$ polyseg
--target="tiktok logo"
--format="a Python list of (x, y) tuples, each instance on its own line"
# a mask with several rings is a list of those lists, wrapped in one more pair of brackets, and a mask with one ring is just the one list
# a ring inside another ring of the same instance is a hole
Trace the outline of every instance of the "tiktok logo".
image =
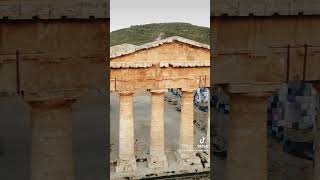
[(207, 138), (203, 137), (200, 139), (200, 144), (199, 144), (196, 146), (200, 149), (204, 149), (208, 148), (208, 145), (204, 144), (206, 139)]
[(203, 137), (200, 139), (200, 143), (203, 144), (205, 141), (205, 137)]

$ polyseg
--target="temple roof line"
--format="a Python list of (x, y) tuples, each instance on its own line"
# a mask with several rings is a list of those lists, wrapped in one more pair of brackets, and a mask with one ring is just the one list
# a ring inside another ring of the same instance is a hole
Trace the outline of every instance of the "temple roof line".
[(192, 40), (177, 36), (172, 36), (174, 37), (171, 37), (148, 43), (138, 46), (131, 44), (125, 44), (114, 46), (111, 47), (110, 52), (110, 58), (114, 58), (125, 55), (131, 54), (137, 51), (141, 50), (148, 49), (159, 46), (166, 43), (171, 43), (175, 41), (176, 41), (194, 46), (201, 48), (210, 49), (210, 47), (209, 45), (198, 42)]

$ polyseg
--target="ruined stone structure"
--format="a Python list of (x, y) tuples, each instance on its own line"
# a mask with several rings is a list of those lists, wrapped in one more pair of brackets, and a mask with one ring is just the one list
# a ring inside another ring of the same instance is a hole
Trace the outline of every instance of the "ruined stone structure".
[[(303, 1), (285, 0), (258, 1), (234, 0), (214, 0), (211, 6), (211, 30), (212, 54), (214, 70), (212, 72), (212, 82), (214, 86), (221, 86), (230, 94), (231, 117), (230, 121), (228, 155), (226, 171), (226, 180), (244, 180), (253, 179), (266, 180), (268, 172), (267, 165), (267, 139), (266, 134), (267, 110), (266, 103), (269, 96), (284, 83), (295, 80), (314, 82), (320, 79), (319, 62), (320, 39), (318, 33), (320, 29), (320, 3), (312, 0)], [(315, 167), (315, 174), (320, 171), (318, 160)], [(320, 179), (319, 173), (314, 179)], [(317, 147), (317, 155), (320, 150)]]
[(135, 92), (142, 90), (151, 92), (151, 108), (152, 110), (150, 120), (150, 149), (148, 158), (148, 167), (152, 169), (157, 169), (164, 172), (168, 166), (167, 159), (164, 150), (164, 93), (167, 88), (182, 88), (182, 105), (180, 125), (180, 134), (179, 147), (176, 153), (179, 162), (181, 166), (188, 166), (192, 163), (198, 168), (202, 166), (199, 158), (193, 150), (193, 130), (194, 132), (193, 117), (193, 99), (194, 91), (199, 87), (208, 87), (210, 80), (210, 53), (208, 45), (203, 44), (180, 37), (171, 37), (166, 39), (160, 40), (139, 46), (125, 44), (116, 46), (111, 48), (110, 77), (110, 87), (111, 91), (117, 91), (120, 97), (120, 113), (119, 146), (119, 158), (117, 163), (116, 172), (118, 174), (124, 173), (129, 175), (138, 174), (137, 164), (134, 155), (134, 125), (132, 101)]
[(107, 43), (109, 35), (109, 29), (108, 2), (103, 0), (87, 1), (47, 1), (27, 0), (19, 1), (9, 0), (0, 2), (0, 48), (0, 91), (18, 95), (31, 106), (32, 153), (31, 158), (31, 180), (60, 180), (74, 180), (72, 149), (72, 135), (71, 104), (83, 93), (90, 89), (96, 88), (105, 89), (107, 85), (104, 76), (108, 48)]

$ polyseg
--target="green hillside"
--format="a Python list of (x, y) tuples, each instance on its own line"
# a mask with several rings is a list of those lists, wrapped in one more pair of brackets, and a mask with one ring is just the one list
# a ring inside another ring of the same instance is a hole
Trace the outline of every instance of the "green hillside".
[(197, 26), (187, 23), (154, 23), (156, 24), (137, 25), (122, 29), (111, 32), (110, 42), (111, 46), (127, 43), (132, 44), (139, 45), (154, 41), (158, 38), (160, 34), (162, 39), (173, 36), (179, 36), (196, 41), (207, 44), (211, 43), (210, 42), (210, 31), (208, 27)]

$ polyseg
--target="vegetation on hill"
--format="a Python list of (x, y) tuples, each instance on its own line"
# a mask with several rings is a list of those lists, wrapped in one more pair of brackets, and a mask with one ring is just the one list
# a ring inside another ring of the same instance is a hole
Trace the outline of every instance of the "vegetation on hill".
[(159, 38), (163, 39), (168, 37), (177, 36), (183, 37), (189, 39), (199, 42), (207, 44), (211, 43), (210, 42), (210, 31), (208, 27), (197, 26), (187, 23), (156, 23), (152, 24), (140, 25), (131, 26), (131, 27), (118, 30), (111, 32), (110, 42), (111, 46), (127, 43), (136, 45), (140, 45), (157, 40)]

